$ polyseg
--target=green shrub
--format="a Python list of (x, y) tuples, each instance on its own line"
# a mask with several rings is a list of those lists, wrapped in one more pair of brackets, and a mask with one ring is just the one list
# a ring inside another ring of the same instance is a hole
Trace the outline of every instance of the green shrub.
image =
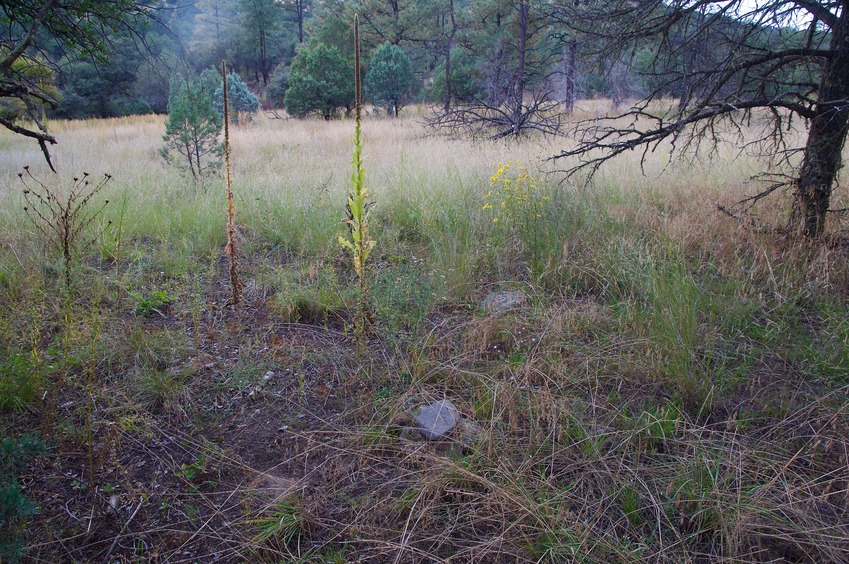
[[(238, 124), (244, 121), (250, 121), (259, 109), (259, 102), (257, 96), (250, 91), (240, 75), (232, 73), (227, 73), (227, 80), (228, 102), (230, 117), (230, 123)], [(219, 81), (219, 84), (215, 92), (213, 97), (216, 109), (221, 116), (224, 112), (223, 93), (223, 81)]]
[(396, 45), (386, 42), (376, 49), (371, 59), (365, 81), (366, 97), (378, 106), (384, 107), (392, 117), (397, 117), (400, 109), (414, 99), (416, 92), (417, 80), (410, 61), (401, 49)]
[(34, 367), (30, 356), (20, 352), (13, 352), (6, 358), (0, 361), (0, 412), (21, 411), (36, 400), (41, 382), (39, 371)]
[(354, 82), (349, 62), (336, 46), (329, 47), (321, 42), (302, 46), (293, 60), (289, 77), (289, 86), (284, 99), (285, 106), (288, 113), (302, 117), (312, 112), (319, 112), (326, 120), (336, 115), (338, 108), (343, 107), (349, 110), (355, 102)]

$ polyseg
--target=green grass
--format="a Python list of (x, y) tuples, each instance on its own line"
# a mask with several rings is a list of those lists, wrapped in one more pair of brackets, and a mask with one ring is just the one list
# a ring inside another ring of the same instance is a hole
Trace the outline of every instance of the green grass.
[(0, 361), (0, 412), (13, 411), (20, 411), (31, 405), (35, 404), (43, 385), (43, 377), (41, 368), (33, 363), (31, 355), (18, 350), (6, 350), (4, 356), (4, 360)]
[[(367, 274), (374, 325), (364, 355), (356, 354), (352, 336), (358, 285), (339, 242), (350, 173), (351, 122), (261, 120), (233, 131), (234, 182), (246, 304), (227, 310), (224, 189), (212, 182), (200, 190), (158, 160), (162, 118), (56, 123), (63, 175), (74, 169), (112, 173), (104, 219), (114, 223), (73, 265), (79, 296), (68, 304), (61, 290), (61, 265), (25, 218), (14, 172), (28, 160), (35, 174), (45, 174), (37, 149), (21, 139), (2, 137), (0, 195), (0, 399), (5, 435), (44, 434), (56, 448), (25, 472), (42, 484), (44, 512), (31, 518), (24, 544), (42, 560), (98, 560), (122, 529), (107, 524), (89, 533), (80, 516), (99, 506), (127, 521), (145, 499), (111, 557), (147, 559), (152, 545), (179, 559), (189, 549), (202, 561), (207, 546), (222, 558), (314, 562), (423, 560), (553, 562), (847, 560), (849, 544), (838, 532), (846, 505), (847, 375), (849, 371), (849, 272), (844, 249), (804, 249), (748, 231), (713, 211), (712, 201), (730, 202), (750, 190), (746, 179), (758, 164), (722, 150), (714, 161), (670, 165), (659, 153), (648, 161), (645, 176), (630, 155), (603, 169), (592, 186), (565, 180), (542, 158), (554, 152), (549, 141), (500, 142), (433, 139), (415, 121), (364, 120), (363, 145), (373, 209), (369, 232), (378, 242)], [(408, 439), (418, 405), (448, 397), (480, 431), (465, 447), (431, 445)], [(513, 200), (512, 223), (494, 221), (485, 204), (499, 161), (526, 165), (545, 200), (532, 210)], [(529, 295), (525, 305), (493, 316), (479, 306), (490, 290), (519, 289)], [(775, 200), (758, 209), (764, 220), (781, 221), (784, 204)], [(117, 493), (113, 510), (91, 494), (105, 483)], [(97, 487), (73, 490), (92, 475)]]

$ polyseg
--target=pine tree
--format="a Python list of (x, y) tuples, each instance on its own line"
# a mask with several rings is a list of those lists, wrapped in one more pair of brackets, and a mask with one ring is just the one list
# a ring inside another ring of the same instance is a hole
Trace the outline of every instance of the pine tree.
[[(244, 121), (250, 121), (259, 108), (259, 102), (257, 96), (250, 92), (246, 84), (238, 74), (234, 73), (227, 73), (227, 89), (230, 117), (230, 123), (239, 124), (244, 117)], [(219, 83), (214, 95), (215, 106), (218, 112), (223, 115), (224, 111), (223, 96), (223, 83), (219, 78)]]
[(216, 71), (206, 71), (199, 78), (173, 77), (170, 84), (168, 108), (168, 119), (166, 123), (165, 143), (160, 152), (165, 159), (174, 164), (188, 169), (195, 181), (200, 181), (206, 175), (217, 170), (220, 165), (223, 152), (223, 145), (219, 139), (223, 122), (222, 118), (213, 101), (213, 94), (220, 80)]
[(417, 80), (412, 68), (411, 62), (398, 46), (386, 42), (376, 49), (371, 59), (365, 82), (367, 97), (378, 106), (385, 107), (392, 117), (397, 117), (400, 109), (414, 98), (416, 91)]
[(351, 108), (355, 102), (354, 83), (349, 62), (337, 47), (318, 43), (308, 43), (301, 47), (292, 63), (289, 79), (289, 87), (286, 93), (284, 103), (289, 114), (303, 116), (315, 111), (320, 112), (325, 119), (335, 116), (339, 107)]

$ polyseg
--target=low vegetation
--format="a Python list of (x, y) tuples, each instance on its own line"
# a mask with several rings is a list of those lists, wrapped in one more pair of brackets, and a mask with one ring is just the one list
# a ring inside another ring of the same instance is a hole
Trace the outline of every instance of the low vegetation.
[[(3, 466), (2, 486), (16, 505), (0, 525), (0, 556), (45, 561), (434, 562), (639, 562), (752, 561), (845, 562), (849, 557), (849, 326), (847, 249), (800, 243), (751, 230), (715, 210), (761, 189), (749, 180), (759, 164), (721, 148), (709, 158), (669, 163), (661, 151), (649, 155), (640, 174), (640, 155), (623, 155), (599, 170), (591, 187), (561, 177), (543, 157), (555, 153), (546, 139), (482, 141), (436, 139), (411, 116), (392, 120), (365, 115), (357, 150), (368, 168), (369, 233), (377, 241), (361, 273), (338, 238), (352, 235), (344, 223), (350, 185), (352, 120), (253, 120), (230, 129), (243, 295), (238, 307), (224, 307), (230, 297), (225, 191), (196, 183), (159, 156), (165, 124), (160, 116), (52, 123), (56, 184), (36, 145), (10, 133), (0, 135), (0, 434), (15, 459)], [(68, 261), (30, 220), (18, 172), (25, 167), (60, 197), (72, 176), (114, 174), (88, 205), (98, 211), (79, 238), (94, 241)], [(474, 431), (453, 441), (427, 442), (410, 436), (417, 407), (441, 399), (451, 400)], [(358, 346), (354, 326), (362, 297), (358, 275), (367, 277), (370, 324), (366, 342)], [(505, 290), (525, 298), (505, 312), (483, 308), (484, 297)], [(787, 217), (777, 198), (759, 209), (763, 222)], [(606, 112), (604, 101), (576, 103), (576, 118)], [(67, 300), (65, 268), (69, 267), (74, 300)], [(845, 228), (838, 216), (829, 229)]]

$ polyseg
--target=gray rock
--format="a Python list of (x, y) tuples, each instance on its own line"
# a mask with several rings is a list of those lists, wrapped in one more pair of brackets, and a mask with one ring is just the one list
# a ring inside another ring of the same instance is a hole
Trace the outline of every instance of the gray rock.
[(481, 308), (488, 313), (493, 314), (501, 313), (508, 310), (523, 306), (528, 300), (528, 296), (523, 292), (519, 290), (512, 290), (510, 291), (501, 291), (492, 293), (486, 296), (481, 303)]
[(456, 426), (460, 419), (459, 412), (454, 404), (446, 400), (440, 400), (429, 405), (421, 408), (416, 418), (416, 423), (419, 430), (428, 440), (438, 440), (449, 434)]

